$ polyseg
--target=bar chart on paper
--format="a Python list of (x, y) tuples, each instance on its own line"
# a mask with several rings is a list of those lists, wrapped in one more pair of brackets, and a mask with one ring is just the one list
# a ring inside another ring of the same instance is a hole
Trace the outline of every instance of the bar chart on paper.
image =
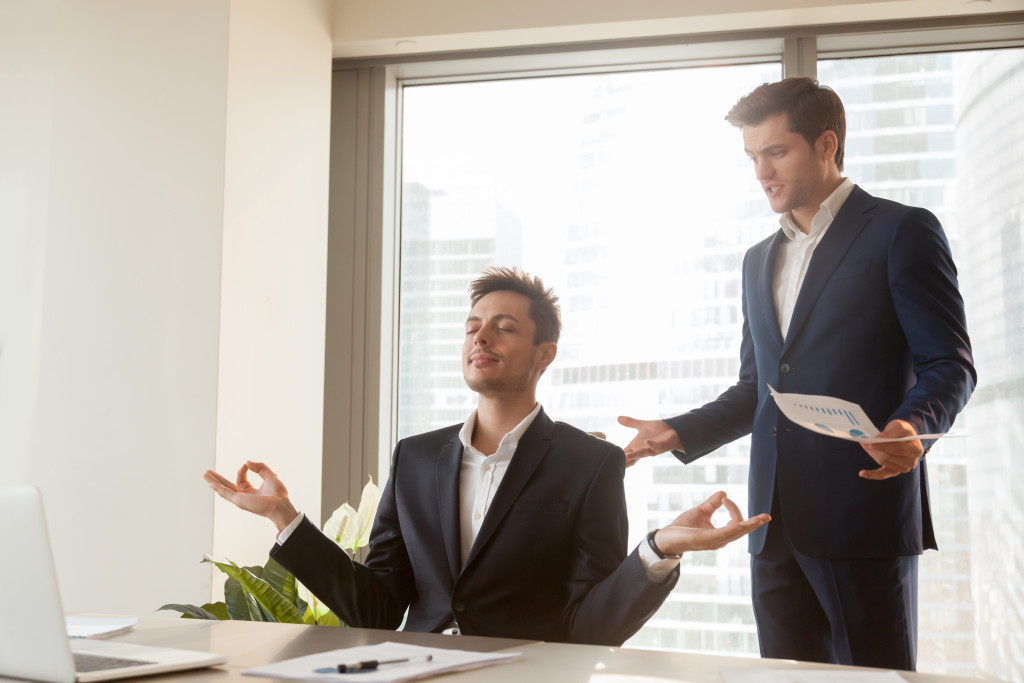
[(780, 410), (791, 421), (809, 430), (834, 437), (866, 443), (878, 443), (940, 438), (944, 434), (924, 434), (898, 438), (878, 438), (879, 430), (858, 404), (828, 396), (787, 393), (780, 393), (769, 385), (769, 390)]

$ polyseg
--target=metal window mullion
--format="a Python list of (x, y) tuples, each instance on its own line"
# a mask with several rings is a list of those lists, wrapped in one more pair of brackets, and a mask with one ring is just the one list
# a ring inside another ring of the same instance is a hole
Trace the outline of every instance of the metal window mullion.
[(321, 479), (322, 503), (320, 514), (324, 520), (341, 501), (357, 501), (369, 475), (379, 481), (394, 432), (387, 426), (392, 419), (395, 343), (393, 339), (396, 304), (396, 194), (397, 90), (394, 76), (384, 67), (371, 67), (334, 71), (332, 86), (331, 154), (326, 323), (323, 452)]
[(808, 36), (792, 37), (785, 38), (783, 52), (783, 77), (798, 76), (804, 76), (817, 79), (817, 37), (813, 35)]

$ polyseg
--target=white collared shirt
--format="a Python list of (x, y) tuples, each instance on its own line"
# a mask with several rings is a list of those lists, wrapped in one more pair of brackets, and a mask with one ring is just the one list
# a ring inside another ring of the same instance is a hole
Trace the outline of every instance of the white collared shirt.
[(852, 192), (854, 185), (850, 179), (846, 178), (841, 183), (820, 206), (812, 221), (809, 233), (804, 234), (792, 222), (787, 212), (780, 217), (780, 225), (787, 240), (781, 241), (778, 249), (773, 277), (773, 290), (775, 307), (783, 340), (786, 339), (798, 296), (803, 283), (814, 251), (834, 219), (842, 205)]
[(474, 411), (462, 426), (458, 436), (464, 448), (460, 472), (460, 510), (461, 558), (464, 565), (482, 523), (514, 454), (519, 442), (538, 414), (541, 407), (538, 402), (529, 414), (515, 427), (502, 438), (495, 453), (486, 456), (471, 445), (478, 412)]

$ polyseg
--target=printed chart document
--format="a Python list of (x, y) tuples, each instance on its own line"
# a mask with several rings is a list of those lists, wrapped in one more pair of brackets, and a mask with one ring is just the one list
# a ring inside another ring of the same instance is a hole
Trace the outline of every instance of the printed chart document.
[(858, 404), (832, 397), (778, 392), (769, 385), (768, 387), (780, 410), (788, 419), (809, 430), (834, 437), (866, 443), (878, 443), (908, 441), (919, 439), (938, 439), (945, 434), (926, 434), (897, 438), (878, 438), (879, 431)]
[(906, 683), (906, 680), (893, 671), (869, 671), (814, 669), (779, 669), (757, 668), (723, 668), (719, 671), (725, 683)]
[[(487, 666), (510, 661), (518, 657), (522, 653), (483, 653), (416, 646), (391, 642), (386, 642), (374, 645), (340, 649), (287, 660), (243, 671), (247, 675), (284, 679), (318, 681), (329, 683), (395, 683), (431, 677), (443, 673)], [(382, 664), (379, 668), (339, 674), (338, 665), (356, 662), (377, 661), (382, 662), (409, 659), (414, 661)], [(429, 656), (430, 661), (422, 661)]]

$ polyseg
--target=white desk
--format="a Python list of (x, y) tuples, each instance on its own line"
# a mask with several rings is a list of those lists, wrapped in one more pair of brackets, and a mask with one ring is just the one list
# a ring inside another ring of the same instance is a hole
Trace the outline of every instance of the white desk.
[[(115, 640), (217, 652), (230, 657), (229, 663), (221, 667), (142, 679), (156, 682), (223, 683), (242, 681), (257, 683), (263, 679), (241, 675), (242, 670), (276, 661), (334, 649), (392, 641), (432, 647), (484, 651), (522, 651), (521, 657), (511, 662), (482, 669), (439, 676), (428, 680), (449, 683), (655, 683), (674, 681), (693, 683), (721, 683), (720, 667), (756, 667), (826, 669), (839, 667), (788, 661), (687, 654), (669, 652), (464, 636), (450, 636), (365, 629), (317, 627), (232, 621), (220, 622), (150, 617), (141, 619), (135, 630), (111, 638)], [(911, 683), (979, 683), (980, 679), (900, 672)]]
[[(829, 669), (833, 670), (857, 668), (781, 660), (692, 654), (636, 649), (550, 643), (536, 643), (523, 648), (520, 662), (488, 669), (486, 683), (509, 683), (526, 681), (568, 683), (666, 683), (670, 681), (693, 683), (722, 683), (720, 668)], [(910, 683), (979, 683), (980, 679), (905, 672), (897, 672)], [(868, 671), (881, 671), (876, 669), (860, 669)]]

